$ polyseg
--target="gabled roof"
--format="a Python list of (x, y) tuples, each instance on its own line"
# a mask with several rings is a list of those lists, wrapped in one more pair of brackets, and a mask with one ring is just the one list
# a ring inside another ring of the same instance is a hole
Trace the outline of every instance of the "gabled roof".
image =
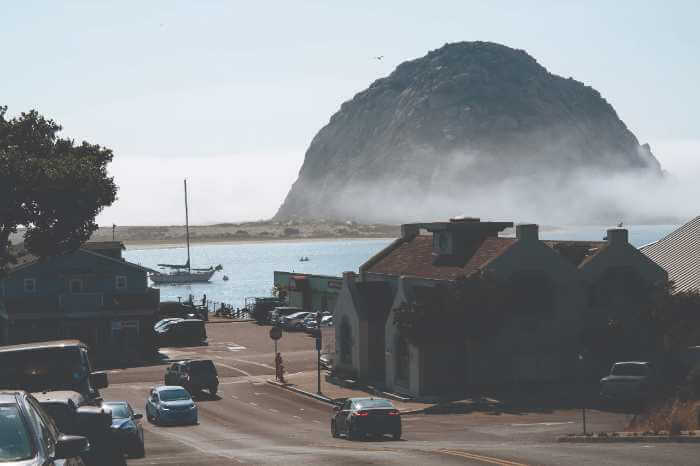
[[(32, 254), (23, 248), (17, 248), (14, 252), (17, 258), (17, 263), (8, 265), (9, 275), (18, 270), (35, 264), (39, 262), (39, 257)], [(155, 270), (144, 267), (137, 264), (126, 261), (122, 259), (117, 259), (83, 247), (72, 253), (81, 252), (86, 253), (100, 258), (101, 259), (106, 260), (123, 265), (128, 267), (135, 268), (144, 272), (149, 273), (155, 272)]]
[(433, 235), (417, 235), (399, 242), (394, 243), (388, 247), (393, 249), (384, 254), (381, 253), (361, 269), (365, 272), (397, 276), (409, 276), (441, 280), (454, 280), (461, 276), (467, 276), (479, 270), (488, 263), (505, 252), (505, 251), (518, 240), (514, 238), (486, 237), (475, 240), (469, 249), (469, 254), (458, 264), (453, 263), (441, 265), (435, 262), (433, 254)]
[(642, 247), (641, 252), (665, 269), (668, 273), (668, 279), (674, 281), (678, 292), (686, 291), (694, 289), (700, 289), (700, 215), (660, 240)]
[(605, 241), (555, 240), (543, 240), (542, 242), (556, 251), (575, 266), (580, 267), (589, 261), (603, 250), (604, 250), (608, 243)]

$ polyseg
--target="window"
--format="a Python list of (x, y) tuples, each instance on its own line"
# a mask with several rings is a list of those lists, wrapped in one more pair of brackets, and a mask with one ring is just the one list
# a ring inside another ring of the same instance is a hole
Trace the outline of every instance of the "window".
[(34, 293), (36, 290), (36, 280), (33, 278), (26, 278), (28, 279), (24, 279), (24, 291), (27, 293)]
[(71, 279), (69, 283), (70, 292), (73, 293), (81, 293), (83, 290), (83, 283), (81, 279)]
[(0, 406), (0, 436), (3, 440), (3, 449), (0, 449), (0, 463), (21, 461), (30, 459), (33, 455), (32, 444), (29, 433), (27, 429), (27, 425), (23, 422), (21, 414), (18, 408), (15, 404), (4, 404)]
[(118, 290), (122, 290), (127, 288), (127, 277), (125, 276), (116, 276), (115, 279), (115, 288)]

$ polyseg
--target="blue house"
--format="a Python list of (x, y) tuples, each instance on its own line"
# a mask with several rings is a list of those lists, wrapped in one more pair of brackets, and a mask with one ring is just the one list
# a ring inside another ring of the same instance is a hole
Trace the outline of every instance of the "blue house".
[(24, 253), (5, 278), (0, 280), (0, 345), (68, 338), (76, 338), (87, 344), (97, 359), (137, 359), (152, 353), (155, 347), (154, 323), (160, 299), (159, 290), (148, 287), (148, 269), (122, 259), (123, 244), (117, 241), (109, 242), (89, 242), (73, 253), (42, 259)]

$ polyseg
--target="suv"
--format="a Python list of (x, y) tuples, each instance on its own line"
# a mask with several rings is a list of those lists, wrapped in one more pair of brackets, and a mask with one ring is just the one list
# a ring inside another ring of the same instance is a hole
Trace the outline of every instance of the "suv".
[(304, 319), (313, 313), (304, 311), (302, 312), (298, 312), (285, 316), (281, 317), (279, 321), (279, 325), (284, 328), (291, 329), (304, 329)]
[(13, 388), (25, 390), (32, 392), (63, 391), (67, 390), (77, 392), (91, 403), (96, 403), (100, 398), (99, 389), (107, 387), (108, 383), (106, 372), (92, 372), (87, 346), (82, 342), (75, 340), (60, 340), (54, 341), (22, 344), (0, 347), (0, 367), (2, 371), (0, 382), (3, 388)]
[(601, 379), (601, 397), (607, 401), (643, 401), (648, 398), (655, 383), (656, 379), (653, 367), (649, 362), (627, 361), (629, 362), (615, 362), (612, 367), (609, 375)]
[(88, 450), (88, 441), (85, 437), (65, 435), (61, 433), (52, 419), (46, 413), (34, 397), (23, 391), (0, 391), (0, 463), (8, 462), (30, 466), (53, 464), (69, 466), (76, 466), (85, 465), (79, 456)]
[(164, 378), (164, 385), (181, 386), (185, 388), (192, 394), (200, 392), (206, 388), (212, 396), (216, 395), (219, 383), (217, 371), (211, 360), (191, 360), (176, 362), (167, 368)]
[(155, 330), (162, 344), (173, 344), (177, 345), (188, 344), (205, 344), (207, 337), (204, 321), (200, 319), (185, 319), (173, 322), (160, 327)]

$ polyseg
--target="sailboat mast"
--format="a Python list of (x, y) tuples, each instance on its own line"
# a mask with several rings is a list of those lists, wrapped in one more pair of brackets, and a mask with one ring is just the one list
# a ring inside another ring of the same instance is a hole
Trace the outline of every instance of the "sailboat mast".
[(184, 181), (185, 204), (186, 224), (186, 230), (187, 252), (187, 262), (188, 272), (192, 273), (191, 272), (190, 259), (190, 237), (189, 232), (188, 211), (187, 188), (186, 178)]

